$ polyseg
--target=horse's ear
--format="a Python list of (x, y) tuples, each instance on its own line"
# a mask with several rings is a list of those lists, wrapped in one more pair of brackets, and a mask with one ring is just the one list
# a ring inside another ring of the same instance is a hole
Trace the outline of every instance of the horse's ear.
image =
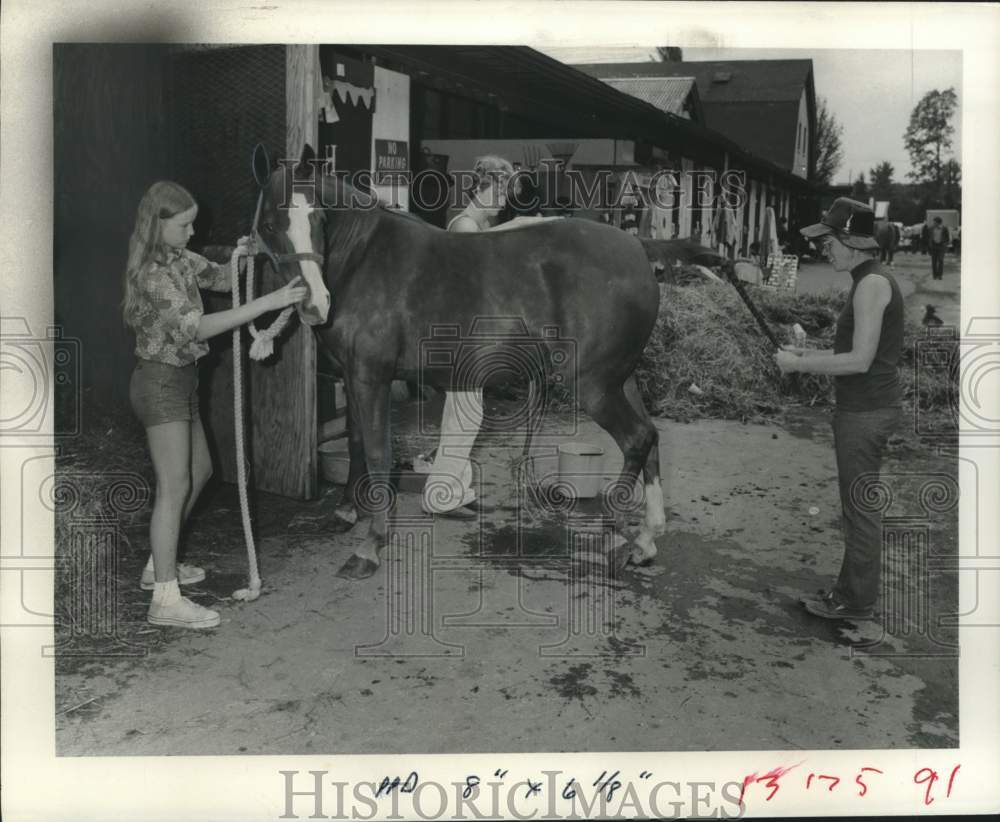
[(303, 148), (298, 165), (296, 166), (295, 177), (301, 179), (307, 179), (313, 177), (313, 163), (316, 158), (315, 152), (311, 145), (306, 143)]
[(252, 167), (253, 175), (258, 186), (262, 188), (266, 186), (270, 178), (273, 167), (270, 155), (262, 143), (258, 143), (254, 149), (252, 159)]

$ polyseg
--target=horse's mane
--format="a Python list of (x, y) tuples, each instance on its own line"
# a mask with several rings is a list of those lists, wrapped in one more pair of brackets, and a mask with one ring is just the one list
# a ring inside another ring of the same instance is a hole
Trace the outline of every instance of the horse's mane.
[[(342, 178), (331, 175), (324, 174), (321, 179), (321, 193), (323, 202), (327, 201), (325, 196), (328, 186), (336, 190), (338, 195), (336, 202), (342, 203), (359, 202), (365, 202), (375, 199), (375, 204), (360, 206), (356, 209), (347, 208), (346, 211), (371, 212), (383, 214), (395, 219), (400, 219), (415, 222), (426, 228), (435, 231), (443, 230), (427, 222), (417, 215), (402, 209), (392, 208), (382, 201), (372, 192), (365, 192), (353, 186)], [(342, 206), (327, 206), (325, 210), (344, 210)]]

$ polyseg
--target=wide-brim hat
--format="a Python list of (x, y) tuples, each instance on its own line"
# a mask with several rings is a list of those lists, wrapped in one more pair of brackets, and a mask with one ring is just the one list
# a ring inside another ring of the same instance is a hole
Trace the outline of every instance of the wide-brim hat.
[(831, 233), (846, 246), (859, 250), (873, 250), (879, 247), (874, 237), (874, 211), (865, 203), (842, 197), (836, 200), (819, 223), (805, 227), (799, 232), (806, 238), (812, 240)]

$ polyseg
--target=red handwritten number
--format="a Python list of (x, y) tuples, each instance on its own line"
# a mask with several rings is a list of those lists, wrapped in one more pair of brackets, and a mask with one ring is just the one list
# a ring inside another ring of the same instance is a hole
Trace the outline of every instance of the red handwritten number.
[(810, 773), (807, 779), (806, 786), (807, 790), (810, 788), (812, 780), (813, 779), (815, 775), (814, 773)]
[(956, 765), (952, 771), (949, 779), (946, 797), (950, 798), (951, 793), (954, 781), (958, 771), (961, 765)]
[(832, 792), (834, 788), (838, 785), (841, 780), (838, 777), (834, 776), (821, 775), (817, 778), (832, 780), (832, 783), (827, 790)]
[(885, 773), (878, 769), (870, 767), (862, 767), (859, 773), (856, 777), (855, 782), (860, 786), (861, 790), (858, 795), (862, 797), (865, 796), (868, 790), (867, 785), (862, 780), (862, 776), (865, 771), (869, 771), (881, 774)]
[[(929, 806), (935, 800), (931, 797), (931, 793), (934, 783), (938, 780), (938, 775), (934, 770), (925, 767), (918, 770), (914, 776), (914, 783), (919, 784), (926, 783), (924, 802), (925, 806)], [(920, 774), (924, 774), (923, 778)]]
[(739, 800), (740, 804), (743, 805), (744, 795), (747, 787), (754, 782), (763, 783), (772, 791), (765, 797), (765, 801), (770, 801), (779, 789), (778, 780), (790, 771), (803, 763), (801, 762), (786, 768), (777, 767), (762, 776), (758, 776), (755, 772), (744, 777)]

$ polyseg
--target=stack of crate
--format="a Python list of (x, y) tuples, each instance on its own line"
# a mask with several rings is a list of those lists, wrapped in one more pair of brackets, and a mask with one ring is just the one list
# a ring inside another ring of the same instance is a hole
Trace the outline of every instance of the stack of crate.
[(795, 255), (785, 255), (777, 254), (769, 257), (767, 267), (771, 272), (770, 277), (765, 281), (764, 287), (795, 292), (797, 283), (797, 273), (799, 258)]

